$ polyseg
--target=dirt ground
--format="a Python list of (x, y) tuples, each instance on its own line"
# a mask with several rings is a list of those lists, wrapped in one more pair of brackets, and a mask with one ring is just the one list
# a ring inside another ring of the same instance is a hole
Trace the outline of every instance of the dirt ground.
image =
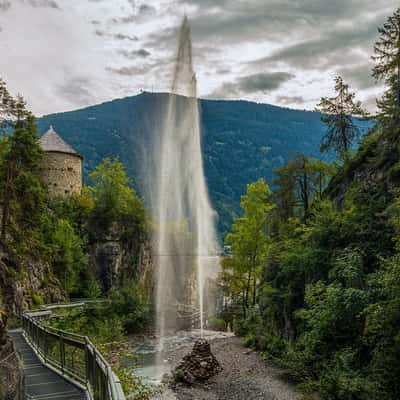
[[(299, 400), (300, 396), (295, 391), (294, 386), (285, 380), (283, 371), (265, 362), (258, 353), (243, 347), (239, 338), (235, 337), (228, 337), (211, 341), (212, 351), (223, 367), (223, 371), (206, 383), (193, 386), (180, 385), (165, 390), (162, 395), (158, 396), (157, 400), (168, 400), (172, 399), (183, 400), (259, 400), (263, 399), (270, 400)], [(183, 348), (173, 355), (173, 363), (176, 364), (191, 349)]]

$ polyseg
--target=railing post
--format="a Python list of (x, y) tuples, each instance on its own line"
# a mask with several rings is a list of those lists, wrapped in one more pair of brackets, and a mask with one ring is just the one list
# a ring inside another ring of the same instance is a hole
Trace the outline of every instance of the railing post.
[(63, 336), (61, 331), (59, 331), (59, 339), (60, 345), (61, 369), (63, 374), (64, 374), (65, 360), (65, 350)]
[(86, 336), (85, 337), (85, 366), (86, 382), (86, 386), (89, 390), (90, 373), (89, 358), (88, 340)]
[(44, 353), (43, 355), (45, 363), (47, 363), (48, 347), (48, 339), (47, 341), (48, 337), (46, 333), (44, 336), (44, 350), (43, 348)]

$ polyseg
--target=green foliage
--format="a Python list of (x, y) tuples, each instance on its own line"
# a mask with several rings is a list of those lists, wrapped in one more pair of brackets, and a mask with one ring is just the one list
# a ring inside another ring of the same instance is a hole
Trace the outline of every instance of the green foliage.
[(98, 282), (94, 279), (93, 279), (89, 281), (88, 284), (87, 288), (85, 292), (85, 297), (89, 299), (97, 299), (101, 297), (102, 293), (102, 291), (100, 286)]
[[(400, 394), (398, 359), (400, 355), (400, 266), (400, 197), (393, 178), (392, 150), (379, 153), (385, 146), (386, 129), (380, 126), (365, 138), (358, 153), (332, 179), (341, 191), (327, 191), (320, 193), (311, 172), (307, 171), (307, 160), (278, 169), (277, 190), (271, 195), (276, 205), (267, 222), (269, 250), (259, 278), (257, 304), (244, 318), (236, 316), (234, 320), (235, 332), (243, 336), (246, 344), (264, 352), (266, 357), (289, 369), (305, 393), (318, 392), (322, 400), (359, 400), (398, 399)], [(223, 269), (231, 283), (231, 304), (235, 304), (240, 293), (240, 280), (230, 272), (236, 269), (237, 258), (223, 260)], [(305, 203), (296, 206), (296, 199), (303, 200), (294, 189), (304, 175), (306, 171), (308, 187), (308, 217), (304, 219)], [(373, 177), (369, 182), (349, 180), (350, 170)], [(389, 178), (392, 184), (391, 191), (386, 190)], [(328, 199), (334, 193), (342, 198)]]
[(32, 293), (31, 298), (32, 296), (32, 301), (35, 306), (38, 306), (43, 305), (43, 300), (40, 295), (36, 294), (37, 293)]
[(143, 202), (136, 194), (135, 190), (129, 186), (129, 180), (122, 164), (118, 159), (113, 160), (106, 158), (90, 175), (95, 185), (88, 188), (94, 200), (94, 206), (91, 215), (92, 222), (105, 232), (111, 227), (112, 223), (117, 223), (123, 230), (123, 236), (128, 237), (132, 235), (137, 235), (144, 231), (145, 217)]
[(82, 239), (77, 235), (69, 222), (65, 219), (59, 219), (55, 221), (53, 229), (49, 234), (51, 238), (52, 252), (52, 262), (54, 271), (60, 279), (63, 285), (65, 292), (71, 295), (78, 294), (81, 288), (80, 274), (88, 268), (88, 257), (84, 252)]
[[(54, 324), (59, 328), (90, 336), (94, 340), (100, 343), (106, 343), (110, 341), (119, 341), (125, 333), (135, 333), (142, 330), (149, 321), (149, 309), (144, 294), (144, 290), (138, 283), (131, 281), (121, 288), (116, 288), (110, 291), (109, 296), (106, 301), (88, 305), (89, 306), (83, 308), (73, 309)], [(99, 292), (98, 284), (92, 280), (89, 286), (96, 297)]]
[(393, 129), (395, 136), (399, 134), (400, 126), (400, 28), (400, 8), (398, 8), (393, 15), (389, 17), (382, 27), (378, 29), (380, 34), (380, 38), (376, 43), (374, 48), (375, 56), (372, 57), (376, 64), (373, 70), (373, 75), (377, 81), (384, 81), (387, 87), (383, 97), (377, 103), (380, 110), (379, 118), (384, 125), (389, 129)]
[(226, 322), (221, 318), (211, 318), (209, 322), (208, 320), (207, 329), (208, 329), (216, 331), (223, 331), (223, 332), (227, 330)]
[[(52, 319), (50, 323), (53, 327), (82, 335), (88, 336), (112, 366), (113, 370), (121, 381), (125, 393), (134, 393), (133, 399), (142, 400), (148, 400), (153, 392), (150, 387), (144, 384), (141, 379), (134, 374), (134, 370), (124, 366), (122, 360), (127, 358), (126, 334), (142, 332), (149, 319), (149, 312), (148, 307), (144, 300), (143, 289), (136, 282), (129, 282), (123, 288), (112, 290), (108, 299), (103, 302), (94, 303), (78, 308), (73, 308), (63, 312), (57, 319)], [(97, 296), (99, 287), (93, 280), (89, 285), (95, 296)]]
[(285, 221), (292, 217), (299, 217), (304, 221), (308, 218), (310, 210), (310, 206), (313, 200), (321, 200), (323, 191), (326, 187), (331, 177), (334, 173), (334, 167), (320, 160), (307, 158), (302, 154), (298, 154), (285, 165), (279, 168), (274, 171), (277, 177), (273, 182), (276, 187), (273, 198), (277, 206), (276, 212), (278, 217), (278, 221)]
[(123, 328), (121, 320), (116, 315), (107, 315), (107, 318), (104, 318), (104, 306), (100, 305), (95, 305), (71, 310), (68, 314), (52, 322), (53, 327), (78, 334), (89, 336), (95, 344), (114, 343), (121, 341), (123, 334)]
[(343, 159), (347, 159), (349, 151), (355, 139), (360, 136), (360, 132), (359, 128), (355, 122), (354, 117), (359, 116), (363, 116), (365, 113), (361, 107), (361, 102), (355, 100), (355, 94), (349, 91), (349, 86), (343, 82), (342, 78), (339, 76), (335, 78), (335, 86), (336, 96), (331, 98), (322, 97), (318, 106), (318, 109), (322, 114), (321, 120), (326, 124), (327, 132), (321, 143), (321, 151), (325, 152), (332, 149)]
[(3, 141), (2, 149), (3, 155), (1, 162), (0, 177), (1, 206), (2, 210), (1, 227), (1, 238), (3, 242), (7, 243), (20, 254), (32, 253), (39, 248), (42, 237), (41, 226), (43, 222), (45, 211), (46, 189), (41, 180), (39, 170), (42, 157), (42, 152), (39, 145), (33, 116), (27, 114), (27, 120), (18, 120), (15, 124), (12, 135)]
[(225, 283), (229, 292), (241, 297), (241, 301), (244, 313), (249, 308), (250, 304), (254, 307), (256, 303), (257, 295), (257, 285), (269, 248), (269, 240), (266, 230), (267, 218), (273, 207), (270, 201), (271, 192), (268, 186), (262, 178), (256, 182), (247, 186), (247, 195), (243, 196), (241, 202), (241, 207), (243, 210), (243, 216), (236, 219), (232, 229), (232, 233), (227, 235), (226, 242), (231, 245), (233, 256), (232, 260), (226, 260), (223, 265), (224, 270), (223, 275)]
[(121, 288), (113, 288), (110, 293), (110, 302), (108, 310), (111, 313), (116, 315), (121, 318), (124, 329), (127, 333), (136, 333), (141, 331), (149, 321), (149, 308), (144, 293), (143, 287), (135, 281), (129, 281)]
[[(112, 161), (106, 158), (103, 163), (96, 168), (92, 175), (95, 185), (91, 187), (85, 187), (80, 195), (75, 195), (66, 199), (60, 198), (49, 199), (49, 208), (46, 221), (45, 236), (47, 248), (48, 258), (67, 295), (74, 297), (82, 297), (97, 298), (101, 296), (102, 289), (108, 290), (108, 287), (103, 287), (94, 279), (94, 272), (90, 265), (90, 252), (92, 247), (98, 240), (111, 235), (118, 238), (123, 245), (127, 254), (136, 254), (141, 244), (146, 237), (145, 212), (142, 201), (130, 186), (122, 164), (118, 160)], [(133, 267), (131, 271), (126, 271), (128, 276), (121, 277), (121, 283), (124, 279), (137, 278)], [(134, 259), (131, 265), (135, 265)]]

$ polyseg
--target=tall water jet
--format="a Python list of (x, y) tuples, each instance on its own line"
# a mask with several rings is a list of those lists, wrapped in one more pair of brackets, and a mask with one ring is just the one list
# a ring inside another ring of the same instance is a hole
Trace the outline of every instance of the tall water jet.
[[(191, 31), (188, 19), (185, 17), (180, 28), (178, 48), (171, 88), (171, 94), (167, 95), (161, 126), (157, 131), (158, 137), (153, 142), (155, 156), (147, 172), (151, 177), (150, 195), (156, 218), (156, 227), (154, 231), (154, 247), (157, 253), (155, 258), (157, 262), (157, 286), (156, 295), (158, 332), (162, 338), (169, 328), (173, 329), (177, 327), (177, 306), (194, 305), (199, 310), (200, 325), (203, 330), (204, 285), (208, 276), (216, 273), (219, 261), (218, 255), (218, 245), (215, 229), (215, 214), (211, 207), (205, 180), (201, 148), (200, 112), (197, 97), (197, 83), (192, 62), (192, 54)], [(196, 300), (192, 294), (197, 293)]]

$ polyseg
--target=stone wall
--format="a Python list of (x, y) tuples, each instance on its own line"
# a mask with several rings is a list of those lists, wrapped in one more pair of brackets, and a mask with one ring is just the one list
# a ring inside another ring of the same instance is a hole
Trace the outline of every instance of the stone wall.
[(48, 186), (50, 196), (57, 196), (66, 197), (72, 194), (81, 192), (82, 188), (82, 162), (80, 157), (75, 155), (56, 152), (46, 152), (41, 170), (41, 174), (44, 181)]

